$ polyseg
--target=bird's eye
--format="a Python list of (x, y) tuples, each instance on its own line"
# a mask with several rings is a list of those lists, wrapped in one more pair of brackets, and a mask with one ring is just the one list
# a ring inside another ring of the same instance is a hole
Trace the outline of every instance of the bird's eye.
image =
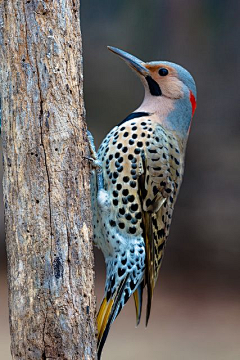
[(168, 70), (165, 68), (160, 68), (159, 71), (158, 70), (160, 76), (166, 76), (168, 74)]

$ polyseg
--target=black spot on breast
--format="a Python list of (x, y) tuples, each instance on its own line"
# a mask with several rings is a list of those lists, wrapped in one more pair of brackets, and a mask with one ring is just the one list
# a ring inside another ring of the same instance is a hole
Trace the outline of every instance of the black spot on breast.
[(121, 190), (122, 186), (121, 184), (117, 184), (117, 190)]
[(131, 223), (132, 224), (134, 225), (137, 224), (138, 220), (136, 218), (132, 218)]
[(125, 209), (124, 208), (120, 208), (119, 211), (120, 214), (123, 215), (125, 214)]
[(133, 212), (134, 212), (138, 210), (138, 204), (132, 204), (130, 208)]
[(121, 149), (122, 145), (120, 142), (117, 146), (118, 149)]
[(118, 191), (114, 190), (113, 192), (113, 196), (116, 197), (118, 197)]
[(138, 138), (137, 137), (137, 134), (133, 134), (132, 137), (134, 139)]
[(126, 196), (130, 193), (129, 192), (128, 189), (123, 189), (122, 192), (123, 195)]
[(110, 226), (115, 227), (116, 226), (116, 222), (112, 220), (109, 221)]
[(128, 221), (131, 221), (132, 217), (131, 214), (126, 214), (125, 217)]
[(124, 229), (125, 228), (125, 224), (120, 222), (118, 225), (120, 229)]
[(129, 195), (128, 197), (128, 201), (131, 202), (133, 202), (135, 199), (134, 195)]
[(125, 153), (129, 150), (128, 149), (127, 147), (123, 147), (122, 150), (123, 153)]
[(140, 154), (141, 150), (138, 148), (137, 147), (134, 151), (134, 153), (137, 154), (135, 155)]
[(130, 181), (130, 186), (133, 188), (137, 187), (136, 186), (136, 181)]
[(132, 139), (129, 140), (129, 145), (133, 145), (134, 144), (134, 140)]
[(116, 199), (113, 200), (113, 205), (118, 206), (118, 200)]
[(123, 179), (123, 181), (127, 183), (128, 181), (129, 183), (129, 177), (128, 176), (124, 176)]

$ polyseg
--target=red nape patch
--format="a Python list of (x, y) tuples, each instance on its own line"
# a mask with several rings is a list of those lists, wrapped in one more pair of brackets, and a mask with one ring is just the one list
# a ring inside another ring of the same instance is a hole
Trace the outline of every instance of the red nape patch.
[(195, 113), (196, 107), (197, 105), (196, 100), (192, 92), (190, 90), (190, 100), (192, 107), (192, 118), (194, 114)]

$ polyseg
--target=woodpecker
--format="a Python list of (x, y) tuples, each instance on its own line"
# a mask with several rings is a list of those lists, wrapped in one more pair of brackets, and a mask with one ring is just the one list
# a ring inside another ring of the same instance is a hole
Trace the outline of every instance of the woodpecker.
[(136, 310), (136, 321), (138, 326), (141, 317), (143, 288), (147, 289), (146, 326), (149, 318), (154, 289), (160, 269), (169, 232), (174, 207), (183, 176), (185, 151), (191, 123), (196, 107), (196, 88), (194, 80), (188, 71), (179, 65), (165, 61), (144, 62), (126, 52), (114, 47), (107, 48), (123, 59), (140, 78), (146, 91), (142, 104), (108, 133), (96, 153), (92, 137), (89, 132), (90, 145), (93, 167), (91, 182), (93, 217), (94, 227), (94, 242), (102, 250), (106, 264), (106, 271), (105, 294), (97, 316), (98, 338), (98, 359), (99, 359), (111, 325), (132, 294), (134, 298)]

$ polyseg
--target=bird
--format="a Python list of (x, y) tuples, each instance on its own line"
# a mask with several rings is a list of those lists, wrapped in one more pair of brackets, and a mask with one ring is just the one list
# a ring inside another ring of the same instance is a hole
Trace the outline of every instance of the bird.
[(98, 343), (98, 359), (100, 359), (105, 342), (112, 324), (129, 298), (133, 295), (136, 311), (136, 323), (139, 324), (142, 311), (142, 300), (144, 287), (147, 291), (146, 322), (147, 327), (150, 314), (154, 288), (156, 284), (163, 258), (170, 227), (174, 207), (183, 177), (186, 146), (192, 120), (196, 107), (197, 98), (195, 81), (189, 72), (181, 66), (167, 61), (158, 61), (144, 62), (129, 53), (114, 47), (108, 46), (109, 50), (117, 55), (137, 74), (144, 86), (144, 98), (140, 106), (123, 120), (118, 123), (106, 136), (96, 153), (93, 136), (89, 133), (91, 157), (93, 163), (91, 181), (91, 191), (94, 231), (94, 243), (103, 253), (106, 265), (106, 279), (104, 296), (97, 317)]

